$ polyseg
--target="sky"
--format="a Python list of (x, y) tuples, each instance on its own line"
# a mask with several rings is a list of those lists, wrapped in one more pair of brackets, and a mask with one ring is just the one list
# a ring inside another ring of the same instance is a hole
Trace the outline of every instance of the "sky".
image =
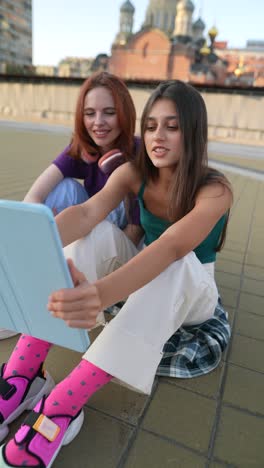
[[(119, 29), (119, 10), (124, 0), (32, 0), (33, 12), (33, 65), (57, 65), (59, 61), (67, 56), (86, 57), (94, 57), (100, 53), (110, 54), (112, 44)], [(192, 18), (196, 21), (201, 11), (201, 16), (206, 25), (206, 31), (215, 24), (219, 32), (216, 40), (228, 40), (228, 47), (240, 48), (244, 47), (248, 39), (264, 40), (263, 20), (264, 16), (264, 0), (192, 0), (196, 7)], [(131, 0), (135, 8), (133, 32), (137, 32), (144, 21), (148, 0)]]

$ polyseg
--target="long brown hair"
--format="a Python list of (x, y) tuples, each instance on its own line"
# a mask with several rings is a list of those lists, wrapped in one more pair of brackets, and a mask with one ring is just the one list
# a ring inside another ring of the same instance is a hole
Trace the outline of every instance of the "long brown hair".
[(98, 155), (100, 152), (99, 148), (91, 138), (88, 133), (84, 125), (84, 104), (85, 98), (88, 92), (97, 87), (104, 87), (108, 89), (113, 96), (114, 104), (116, 109), (118, 122), (121, 129), (121, 133), (113, 144), (113, 148), (116, 147), (121, 150), (128, 160), (133, 150), (136, 115), (135, 107), (133, 103), (132, 99), (126, 86), (122, 80), (116, 76), (107, 72), (98, 72), (89, 77), (81, 86), (76, 106), (75, 119), (75, 127), (73, 137), (70, 146), (69, 154), (73, 157), (79, 159), (83, 150), (92, 155)]
[[(230, 184), (224, 175), (212, 168), (208, 167), (208, 156), (207, 152), (208, 134), (208, 127), (206, 106), (202, 97), (198, 91), (190, 85), (178, 80), (172, 80), (160, 84), (151, 95), (146, 104), (141, 117), (141, 146), (135, 164), (141, 175), (142, 179), (146, 181), (150, 180), (154, 181), (158, 179), (159, 171), (152, 163), (147, 154), (144, 139), (146, 129), (147, 119), (150, 114), (153, 105), (157, 100), (164, 99), (168, 99), (173, 102), (177, 111), (183, 144), (183, 155), (180, 157), (170, 189), (168, 213), (169, 219), (174, 222), (180, 219), (192, 210), (194, 206), (197, 193), (202, 186), (215, 182), (219, 182), (231, 190)], [(217, 247), (217, 251), (222, 248), (226, 234), (226, 230), (229, 214), (227, 212), (226, 223)]]

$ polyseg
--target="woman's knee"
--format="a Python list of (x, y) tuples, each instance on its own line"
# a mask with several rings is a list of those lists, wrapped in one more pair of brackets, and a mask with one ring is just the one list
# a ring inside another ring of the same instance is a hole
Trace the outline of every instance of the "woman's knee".
[(74, 179), (70, 178), (65, 178), (50, 192), (44, 203), (51, 209), (56, 209), (56, 213), (59, 213), (68, 207), (85, 202), (89, 198), (84, 186)]
[[(85, 274), (90, 281), (98, 278), (98, 271), (108, 260), (117, 257), (117, 249), (113, 231), (118, 228), (108, 221), (104, 220), (96, 226), (94, 228), (88, 235), (76, 241), (64, 248), (64, 254), (66, 258), (71, 258), (79, 269)], [(100, 273), (99, 277), (103, 276)], [(118, 230), (123, 234), (122, 231)]]

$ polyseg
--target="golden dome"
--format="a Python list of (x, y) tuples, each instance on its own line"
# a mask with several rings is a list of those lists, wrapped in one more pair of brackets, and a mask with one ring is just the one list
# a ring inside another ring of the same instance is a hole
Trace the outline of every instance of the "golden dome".
[(218, 29), (214, 26), (208, 31), (209, 36), (215, 38), (218, 34), (219, 33)]
[(205, 41), (201, 49), (200, 48), (200, 52), (201, 54), (206, 56), (209, 55), (210, 51), (209, 47), (207, 45), (206, 41)]
[(239, 78), (243, 73), (243, 70), (242, 72), (241, 67), (240, 69), (239, 67), (235, 69), (234, 72), (234, 74), (237, 75), (235, 76)]

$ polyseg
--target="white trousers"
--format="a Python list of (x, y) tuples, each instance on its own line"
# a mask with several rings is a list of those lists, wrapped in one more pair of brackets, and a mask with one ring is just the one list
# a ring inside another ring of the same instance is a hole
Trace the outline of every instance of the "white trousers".
[[(199, 261), (194, 253), (191, 252), (183, 258), (174, 262), (164, 271), (149, 283), (129, 296), (125, 304), (116, 317), (110, 321), (92, 344), (83, 357), (104, 370), (135, 390), (150, 394), (157, 368), (162, 356), (162, 350), (165, 343), (180, 326), (201, 323), (212, 317), (217, 303), (218, 294), (214, 279)], [(115, 270), (139, 252), (134, 245), (119, 228), (107, 221), (103, 221), (86, 237), (71, 244), (64, 249), (66, 258), (72, 258), (76, 265), (86, 276), (88, 280), (93, 281)]]

